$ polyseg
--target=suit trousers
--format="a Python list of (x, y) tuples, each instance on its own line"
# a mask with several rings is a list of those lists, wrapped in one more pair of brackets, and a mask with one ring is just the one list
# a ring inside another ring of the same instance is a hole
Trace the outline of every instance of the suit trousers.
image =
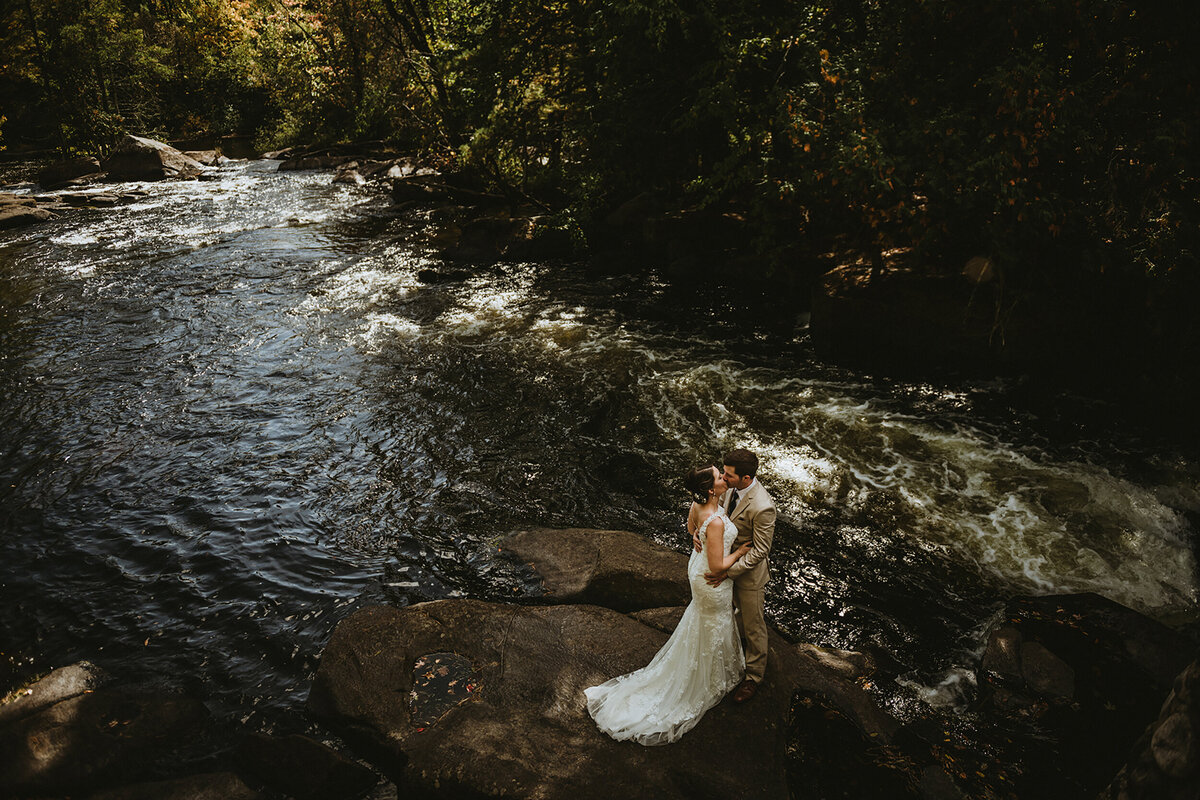
[(745, 655), (746, 669), (746, 677), (760, 684), (763, 679), (766, 669), (768, 649), (768, 635), (764, 615), (764, 588), (747, 588), (735, 579), (734, 590), (734, 598), (740, 616), (739, 626), (746, 641)]

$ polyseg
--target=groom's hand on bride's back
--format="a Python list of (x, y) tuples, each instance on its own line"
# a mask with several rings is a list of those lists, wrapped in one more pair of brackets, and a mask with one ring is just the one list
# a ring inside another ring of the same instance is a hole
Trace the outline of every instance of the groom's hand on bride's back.
[(706, 572), (704, 576), (707, 584), (714, 587), (719, 586), (723, 581), (727, 579), (727, 571), (722, 571), (720, 572)]
[(698, 529), (696, 532), (693, 532), (692, 537), (694, 548), (697, 553), (701, 552), (702, 548), (702, 541), (699, 535)]

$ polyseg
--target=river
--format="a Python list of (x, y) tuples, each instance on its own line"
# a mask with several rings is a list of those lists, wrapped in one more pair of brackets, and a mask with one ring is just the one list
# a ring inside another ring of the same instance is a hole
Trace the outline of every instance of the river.
[(708, 286), (676, 288), (654, 276), (570, 265), (502, 263), (447, 282), (421, 282), (418, 272), (442, 266), (426, 246), (421, 219), (397, 215), (379, 189), (331, 183), (329, 172), (278, 173), (272, 161), (223, 166), (214, 180), (147, 185), (144, 199), (0, 235), (0, 650), (16, 676), (88, 659), (129, 680), (165, 682), (197, 692), (219, 713), (263, 730), (296, 728), (320, 652), (336, 622), (363, 605), (452, 597), (521, 598), (535, 591), (526, 574), (496, 551), (500, 536), (524, 526), (621, 528), (684, 551), (684, 469), (740, 444), (760, 453), (762, 478), (780, 505), (767, 614), (788, 637), (841, 648), (884, 648), (905, 667), (893, 709), (961, 708), (970, 698), (983, 627), (1010, 594), (1094, 591), (1176, 625), (1196, 625), (1198, 600), (1195, 537), (1200, 518), (1200, 455), (1195, 443), (1146, 434), (1100, 400), (1032, 391), (1021, 380), (913, 382), (848, 371), (815, 359), (798, 308), (755, 314)]

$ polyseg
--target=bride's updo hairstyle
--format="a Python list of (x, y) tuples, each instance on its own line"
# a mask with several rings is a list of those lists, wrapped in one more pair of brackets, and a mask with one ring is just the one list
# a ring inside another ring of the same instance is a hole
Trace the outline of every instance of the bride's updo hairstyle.
[(713, 471), (714, 465), (704, 465), (691, 470), (685, 478), (684, 484), (688, 491), (692, 493), (693, 499), (700, 504), (708, 503), (709, 497), (708, 492), (713, 488), (715, 481)]

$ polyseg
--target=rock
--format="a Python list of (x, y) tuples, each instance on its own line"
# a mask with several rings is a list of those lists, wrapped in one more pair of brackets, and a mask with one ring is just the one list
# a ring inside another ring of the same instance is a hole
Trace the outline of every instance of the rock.
[(178, 695), (103, 688), (66, 699), (0, 730), (0, 796), (7, 792), (67, 792), (139, 777), (148, 761), (165, 748), (181, 746), (194, 739), (202, 723), (207, 720), (207, 712), (199, 701)]
[(810, 327), (813, 343), (824, 357), (852, 362), (911, 365), (921, 368), (954, 365), (991, 366), (996, 358), (992, 336), (995, 313), (991, 284), (973, 285), (960, 276), (940, 276), (893, 269), (880, 274), (867, 265), (844, 265), (826, 273), (814, 294)]
[(170, 780), (136, 784), (103, 791), (88, 796), (88, 800), (257, 800), (262, 796), (246, 786), (238, 776), (232, 773), (219, 772), (201, 774)]
[(471, 272), (464, 270), (441, 270), (429, 268), (423, 268), (416, 273), (417, 280), (421, 283), (431, 285), (456, 282), (460, 282), (468, 279), (472, 276)]
[(23, 194), (20, 195), (7, 192), (0, 192), (0, 206), (36, 206), (38, 201), (35, 196)]
[(686, 579), (687, 556), (660, 547), (642, 536), (626, 531), (602, 531), (587, 529), (534, 529), (511, 534), (501, 542), (501, 549), (518, 559), (531, 564), (542, 579), (548, 596), (555, 603), (589, 603), (627, 612), (639, 609), (686, 605), (690, 600), (690, 588)]
[(238, 761), (243, 769), (261, 782), (298, 800), (348, 800), (364, 795), (378, 784), (379, 778), (375, 773), (323, 744), (302, 735), (275, 737), (254, 733), (247, 736), (239, 748)]
[(1125, 764), (1100, 797), (1106, 800), (1158, 800), (1192, 800), (1200, 796), (1200, 771), (1196, 768), (1200, 757), (1196, 735), (1197, 727), (1200, 723), (1200, 703), (1192, 692), (1200, 679), (1200, 660), (1191, 663), (1177, 678), (1156, 720), (1148, 726), (1133, 746)]
[(0, 207), (0, 230), (20, 227), (51, 219), (53, 216), (49, 210), (23, 205), (5, 205)]
[(966, 796), (941, 766), (929, 765), (922, 769), (919, 786), (919, 790), (922, 800), (960, 800)]
[(800, 643), (795, 646), (798, 651), (805, 654), (826, 669), (847, 679), (852, 680), (872, 674), (876, 671), (877, 666), (874, 660), (870, 655), (863, 653), (819, 646), (808, 643)]
[(338, 167), (335, 175), (333, 179), (333, 183), (345, 183), (359, 185), (365, 183), (365, 180), (359, 172), (357, 161), (352, 161)]
[(61, 195), (60, 200), (68, 205), (76, 207), (82, 207), (89, 204), (93, 195), (88, 193), (65, 193)]
[(392, 180), (392, 193), (393, 201), (397, 203), (410, 201), (427, 202), (450, 200), (454, 196), (449, 187), (442, 181), (440, 175), (434, 174), (419, 175), (412, 173)]
[(1073, 698), (1075, 686), (1074, 681), (1075, 674), (1072, 668), (1041, 644), (1036, 642), (1023, 642), (1020, 651), (1021, 676), (1029, 687), (1042, 695), (1067, 699)]
[(190, 150), (182, 151), (184, 155), (205, 166), (217, 166), (222, 163), (223, 157), (213, 148), (208, 150)]
[(43, 167), (38, 174), (38, 183), (45, 189), (53, 189), (66, 184), (71, 180), (100, 173), (101, 169), (99, 160), (93, 157), (84, 157), (57, 162)]
[(205, 170), (203, 166), (165, 143), (151, 139), (128, 134), (102, 164), (110, 181), (127, 181), (195, 178)]
[(340, 155), (313, 155), (286, 159), (278, 166), (278, 171), (292, 171), (329, 169), (337, 167), (353, 160), (351, 157)]
[(95, 194), (90, 196), (89, 201), (89, 205), (96, 207), (112, 207), (117, 205), (120, 201), (119, 196), (108, 194)]
[(1187, 684), (1175, 679), (1196, 647), (1188, 638), (1133, 610), (1093, 594), (1013, 598), (1006, 606), (1001, 621), (989, 636), (988, 667), (1003, 664), (1011, 671), (1013, 648), (1019, 647), (1019, 676), (1000, 677), (1000, 670), (981, 669), (977, 677), (981, 695), (995, 712), (1036, 723), (1044, 750), (1061, 778), (1083, 788), (1083, 794), (1091, 796), (1113, 781), (1113, 768), (1134, 748), (1139, 755), (1130, 761), (1123, 780), (1143, 783), (1146, 770), (1161, 774), (1151, 754), (1150, 738), (1135, 747), (1135, 739), (1163, 711), (1163, 698), (1174, 684)]
[(217, 151), (224, 157), (231, 159), (249, 159), (257, 157), (257, 152), (253, 145), (253, 139), (250, 135), (229, 134), (220, 137), (217, 142)]
[(107, 674), (89, 662), (83, 661), (54, 671), (20, 691), (0, 705), (0, 726), (7, 725), (65, 700), (96, 688), (107, 680)]
[[(752, 703), (736, 708), (728, 698), (708, 713), (680, 747), (644, 748), (616, 742), (599, 732), (586, 712), (582, 689), (646, 664), (666, 640), (668, 634), (611, 609), (585, 605), (526, 607), (455, 598), (403, 608), (373, 607), (358, 612), (339, 623), (324, 654), (309, 699), (309, 709), (407, 792), (419, 796), (512, 796), (533, 798), (646, 796), (676, 798), (734, 794), (739, 797), (786, 797), (787, 716), (793, 692), (799, 687), (843, 702), (855, 691), (864, 714), (852, 702), (841, 705), (865, 734), (883, 743), (897, 727), (857, 687), (805, 660), (776, 637), (770, 656), (766, 681)], [(447, 654), (446, 677), (458, 695), (432, 714), (420, 701), (420, 682), (437, 671), (419, 665), (431, 654)]]
[(982, 665), (984, 669), (994, 673), (1003, 678), (1013, 680), (1021, 680), (1021, 667), (1020, 650), (1022, 639), (1020, 632), (1011, 625), (1003, 625), (989, 633), (987, 646), (983, 658)]
[(1159, 722), (1152, 736), (1151, 747), (1155, 761), (1160, 769), (1172, 778), (1184, 778), (1194, 773), (1197, 762), (1197, 743), (1191, 719), (1187, 714), (1178, 712), (1170, 715)]

